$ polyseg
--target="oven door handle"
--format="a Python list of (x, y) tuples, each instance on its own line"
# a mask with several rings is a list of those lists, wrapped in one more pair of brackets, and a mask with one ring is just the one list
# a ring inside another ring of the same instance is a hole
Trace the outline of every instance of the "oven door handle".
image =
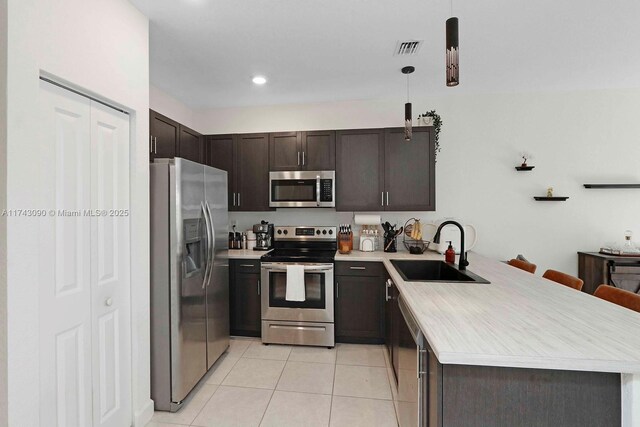
[[(333, 265), (329, 266), (304, 266), (304, 270), (307, 271), (329, 271), (334, 269)], [(286, 265), (284, 268), (272, 266), (270, 265), (264, 265), (261, 267), (263, 270), (270, 271), (275, 271), (286, 272), (287, 270)]]

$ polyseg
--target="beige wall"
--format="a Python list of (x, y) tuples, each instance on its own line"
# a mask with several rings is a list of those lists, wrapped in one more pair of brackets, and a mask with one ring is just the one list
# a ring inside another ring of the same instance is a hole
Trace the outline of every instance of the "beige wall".
[(166, 116), (194, 130), (198, 131), (195, 121), (195, 112), (180, 101), (155, 86), (151, 85), (150, 88), (150, 99), (149, 97), (150, 108), (157, 112)]
[[(617, 182), (640, 182), (640, 89), (466, 96), (456, 96), (454, 88), (449, 97), (431, 99), (413, 95), (414, 115), (435, 107), (442, 117), (441, 151), (437, 163), (437, 212), (381, 213), (384, 219), (400, 223), (415, 215), (429, 221), (446, 217), (457, 217), (478, 227), (479, 240), (474, 250), (499, 259), (508, 259), (521, 252), (539, 265), (539, 269), (553, 268), (575, 274), (577, 270), (577, 250), (596, 250), (605, 242), (622, 239), (625, 229), (633, 230), (636, 241), (640, 241), (640, 190), (586, 190), (582, 183)], [(204, 133), (250, 132), (399, 126), (403, 120), (403, 98), (393, 101), (357, 101), (317, 104), (218, 109), (199, 112), (196, 119), (197, 129)], [(291, 211), (281, 209), (274, 213), (236, 213), (229, 217), (244, 228), (262, 218), (281, 223), (304, 223), (337, 224), (349, 219), (350, 214), (321, 211)], [(533, 153), (533, 172), (516, 172), (513, 167), (520, 163), (519, 153), (524, 150)], [(556, 195), (570, 196), (568, 202), (535, 202), (533, 195), (545, 195), (548, 186), (554, 187)]]
[[(149, 284), (148, 161), (149, 53), (148, 20), (126, 0), (8, 0), (8, 93), (7, 130), (8, 134), (7, 205), (11, 208), (38, 208), (38, 170), (33, 167), (38, 148), (37, 123), (39, 76), (43, 73), (74, 88), (126, 109), (131, 115), (131, 249), (132, 259), (131, 266), (133, 409), (135, 418), (141, 426), (151, 417), (153, 406), (149, 394)], [(33, 263), (38, 253), (38, 222), (24, 217), (10, 217), (7, 224), (8, 300), (0, 309), (8, 315), (8, 424), (14, 426), (47, 425), (51, 420), (39, 420), (39, 403), (38, 286), (38, 272)]]
[[(7, 168), (6, 145), (6, 135), (7, 75), (7, 0), (0, 0), (0, 213), (6, 208), (6, 174)], [(6, 295), (6, 266), (6, 219), (5, 215), (0, 215), (0, 425), (8, 425), (7, 412), (7, 311), (5, 308), (7, 302)]]

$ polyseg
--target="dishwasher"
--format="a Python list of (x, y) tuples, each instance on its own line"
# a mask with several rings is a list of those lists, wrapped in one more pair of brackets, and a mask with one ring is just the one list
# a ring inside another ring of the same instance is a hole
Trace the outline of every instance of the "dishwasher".
[(398, 333), (399, 338), (398, 373), (398, 391), (396, 399), (399, 427), (424, 427), (428, 425), (428, 418), (426, 413), (428, 390), (428, 377), (427, 373), (428, 361), (428, 353), (424, 336), (417, 323), (401, 296), (397, 300), (404, 322), (400, 322)]

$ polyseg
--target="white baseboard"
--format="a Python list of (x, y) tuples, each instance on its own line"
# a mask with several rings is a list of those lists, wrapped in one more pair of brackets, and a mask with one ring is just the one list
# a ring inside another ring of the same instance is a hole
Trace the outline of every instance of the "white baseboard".
[(153, 400), (149, 399), (149, 400), (144, 406), (144, 407), (136, 411), (134, 415), (134, 422), (133, 427), (143, 427), (150, 422), (154, 412), (154, 404)]

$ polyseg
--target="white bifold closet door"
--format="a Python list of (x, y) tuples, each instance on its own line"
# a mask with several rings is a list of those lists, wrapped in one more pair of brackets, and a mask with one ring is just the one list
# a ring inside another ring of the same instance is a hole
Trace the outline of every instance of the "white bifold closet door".
[(41, 426), (120, 427), (131, 425), (131, 363), (129, 193), (129, 119), (128, 115), (52, 84), (40, 81), (40, 151), (34, 154), (34, 173), (38, 175), (42, 205), (37, 208), (47, 211), (39, 220), (39, 236), (40, 248), (36, 266), (39, 270), (39, 322), (40, 422)]

